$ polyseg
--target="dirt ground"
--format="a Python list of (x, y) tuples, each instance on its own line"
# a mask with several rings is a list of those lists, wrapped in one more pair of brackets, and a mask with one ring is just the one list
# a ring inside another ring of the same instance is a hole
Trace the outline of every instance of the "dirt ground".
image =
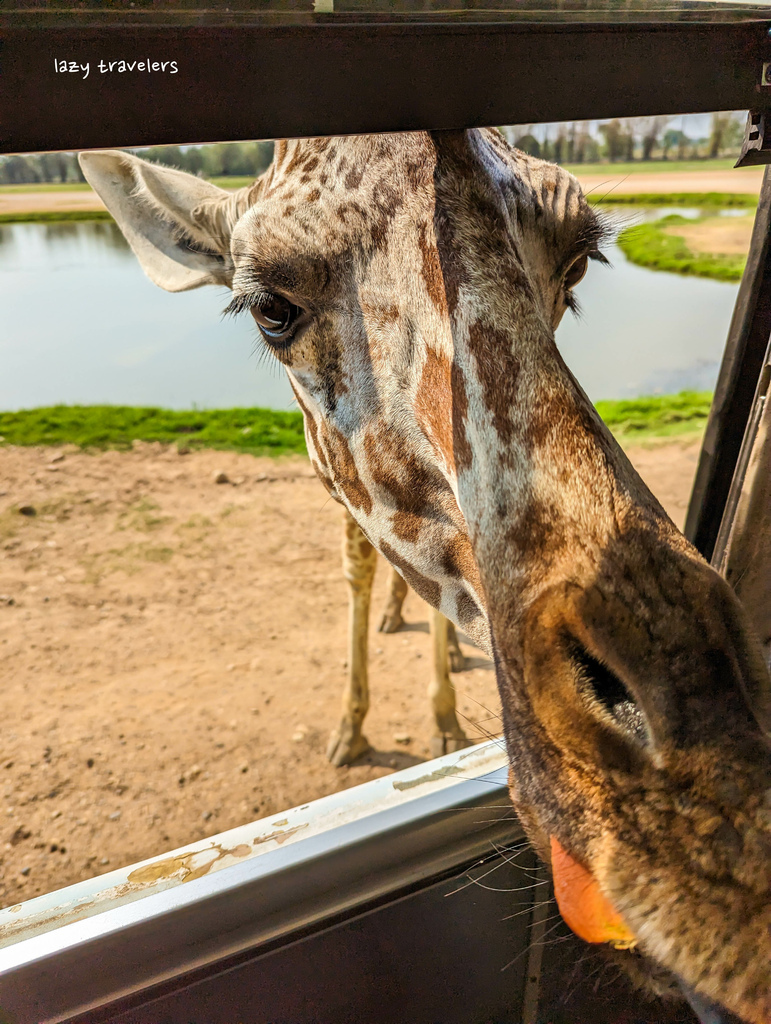
[(763, 173), (763, 168), (744, 168), (721, 171), (684, 171), (638, 172), (627, 174), (619, 174), (609, 165), (608, 172), (600, 175), (577, 175), (585, 192), (599, 191), (601, 195), (607, 192), (609, 202), (614, 191), (620, 194), (715, 192), (728, 193), (759, 194)]
[(679, 224), (664, 228), (665, 233), (682, 238), (691, 252), (728, 255), (746, 255), (749, 249), (754, 221), (754, 216), (749, 214), (741, 217), (716, 217), (692, 224)]
[[(607, 174), (578, 176), (584, 190), (624, 194), (691, 192), (759, 193), (764, 168), (746, 168), (722, 171), (662, 172), (642, 172), (624, 175), (618, 174), (609, 166)], [(105, 210), (104, 206), (96, 194), (90, 191), (37, 192), (0, 192), (0, 214), (23, 213), (44, 211)]]
[[(0, 636), (3, 728), (0, 755), (0, 907), (11, 904), (427, 759), (431, 724), (425, 693), (430, 665), (426, 606), (411, 593), (405, 606), (406, 627), (393, 635), (371, 634), (370, 682), (373, 703), (365, 729), (374, 751), (348, 769), (334, 769), (325, 759), (326, 740), (338, 717), (346, 666), (347, 588), (340, 571), (341, 514), (301, 457), (277, 461), (211, 451), (180, 454), (175, 447), (137, 443), (131, 452), (83, 452), (75, 449), (0, 447)], [(631, 451), (634, 462), (677, 522), (682, 524), (699, 446), (691, 440)], [(490, 664), (480, 652), (464, 643), (469, 666), (455, 677), (459, 708), (469, 736), (477, 740), (497, 731), (498, 700)], [(388, 573), (380, 565), (372, 620), (382, 604)], [(220, 472), (231, 482), (214, 482)]]

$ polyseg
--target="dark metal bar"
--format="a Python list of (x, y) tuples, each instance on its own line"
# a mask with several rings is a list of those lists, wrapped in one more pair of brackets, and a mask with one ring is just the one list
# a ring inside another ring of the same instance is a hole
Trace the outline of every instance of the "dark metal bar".
[[(771, 89), (760, 85), (764, 62), (771, 60), (771, 44), (765, 23), (711, 24), (411, 24), (197, 27), (29, 28), (14, 24), (2, 30), (0, 113), (0, 152), (14, 152), (425, 129), (712, 110), (771, 108)], [(178, 72), (99, 71), (99, 62), (121, 61), (176, 61)], [(90, 65), (88, 74), (56, 71), (55, 59)]]
[(771, 327), (771, 169), (766, 168), (747, 263), (740, 287), (703, 443), (685, 525), (685, 534), (708, 560), (712, 557), (762, 367)]

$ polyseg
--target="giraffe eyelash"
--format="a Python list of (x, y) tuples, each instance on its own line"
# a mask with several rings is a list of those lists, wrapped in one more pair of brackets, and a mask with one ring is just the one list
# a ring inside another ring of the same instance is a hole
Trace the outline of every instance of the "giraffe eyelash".
[(234, 295), (230, 302), (222, 312), (222, 316), (236, 316), (249, 311), (253, 308), (265, 304), (269, 297), (264, 293), (255, 292), (247, 294)]

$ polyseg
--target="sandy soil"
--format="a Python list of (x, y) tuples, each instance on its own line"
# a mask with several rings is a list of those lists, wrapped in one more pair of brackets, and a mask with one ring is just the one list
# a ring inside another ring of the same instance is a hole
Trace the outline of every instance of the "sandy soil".
[[(638, 173), (619, 175), (609, 167), (608, 174), (578, 176), (585, 191), (617, 192), (623, 194), (687, 192), (714, 192), (759, 193), (764, 168), (746, 168), (724, 171), (664, 172)], [(104, 206), (94, 192), (88, 191), (68, 191), (64, 192), (0, 192), (0, 214), (37, 212), (42, 211), (105, 210)]]
[(106, 207), (91, 189), (82, 191), (42, 192), (0, 192), (0, 214), (43, 212), (104, 211)]
[(607, 192), (609, 202), (614, 191), (620, 194), (710, 192), (759, 194), (764, 168), (751, 168), (729, 169), (725, 171), (659, 172), (622, 174), (614, 173), (609, 165), (608, 173), (600, 175), (577, 175), (585, 192), (599, 191), (601, 195)]
[[(8, 905), (427, 759), (431, 723), (425, 693), (430, 669), (426, 606), (413, 594), (407, 600), (405, 629), (393, 635), (371, 637), (372, 706), (366, 729), (374, 751), (349, 769), (333, 769), (324, 756), (328, 734), (337, 721), (346, 668), (347, 593), (340, 566), (341, 514), (301, 458), (279, 461), (221, 452), (178, 453), (175, 448), (138, 443), (132, 452), (85, 453), (73, 448), (0, 448), (0, 643), (3, 664), (0, 829), (0, 906)], [(633, 460), (677, 522), (682, 523), (699, 447), (692, 441), (633, 450)], [(477, 739), (497, 731), (497, 693), (488, 660), (466, 643), (467, 670), (455, 676), (459, 707), (469, 735)], [(380, 566), (374, 609), (383, 601), (387, 572)], [(222, 471), (231, 483), (214, 483)]]
[(664, 228), (665, 233), (683, 238), (691, 252), (727, 255), (746, 255), (749, 249), (754, 221), (752, 214), (745, 217), (729, 218), (709, 218), (699, 223), (674, 225)]

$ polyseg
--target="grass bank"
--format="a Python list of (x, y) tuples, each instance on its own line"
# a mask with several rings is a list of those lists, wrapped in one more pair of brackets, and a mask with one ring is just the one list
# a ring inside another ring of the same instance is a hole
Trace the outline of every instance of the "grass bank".
[(106, 210), (97, 210), (91, 211), (87, 210), (53, 211), (40, 211), (5, 213), (0, 213), (0, 223), (56, 222), (67, 221), (90, 221), (97, 220), (104, 221), (113, 219)]
[[(571, 163), (565, 164), (566, 169), (577, 176), (593, 176), (602, 174), (625, 175), (663, 173), (724, 171), (733, 169), (736, 161), (736, 157), (721, 157), (723, 158), (687, 160), (657, 160), (621, 162)], [(737, 169), (737, 173), (741, 173), (741, 169)]]
[(710, 278), (725, 281), (740, 281), (746, 261), (746, 255), (726, 255), (691, 251), (683, 238), (674, 233), (668, 233), (663, 229), (684, 225), (690, 226), (697, 222), (674, 214), (651, 223), (632, 226), (621, 232), (618, 237), (618, 244), (630, 262), (655, 270)]
[[(0, 413), (0, 443), (24, 446), (75, 444), (82, 447), (128, 449), (134, 440), (171, 443), (188, 448), (210, 448), (276, 456), (306, 453), (301, 413), (255, 408), (180, 411), (152, 408), (117, 406), (61, 406)], [(676, 395), (597, 403), (598, 412), (624, 443), (698, 432), (705, 427), (711, 399), (710, 393), (684, 392)]]
[(636, 442), (702, 432), (706, 426), (712, 399), (712, 392), (684, 391), (674, 395), (646, 396), (628, 400), (598, 401), (596, 407), (603, 420), (621, 442), (627, 445)]
[(636, 205), (650, 207), (659, 207), (678, 206), (698, 208), (740, 208), (755, 209), (758, 203), (758, 196), (753, 194), (715, 192), (697, 193), (656, 193), (618, 194), (612, 191), (604, 194), (588, 193), (587, 200), (594, 205)]
[(306, 452), (301, 412), (285, 412), (259, 408), (179, 411), (148, 407), (110, 406), (70, 406), (61, 405), (13, 412), (0, 412), (0, 435), (5, 443), (17, 445), (51, 445), (74, 444), (82, 447), (127, 449), (134, 440), (172, 443), (189, 448), (210, 448), (249, 452), (256, 455), (279, 455)]

